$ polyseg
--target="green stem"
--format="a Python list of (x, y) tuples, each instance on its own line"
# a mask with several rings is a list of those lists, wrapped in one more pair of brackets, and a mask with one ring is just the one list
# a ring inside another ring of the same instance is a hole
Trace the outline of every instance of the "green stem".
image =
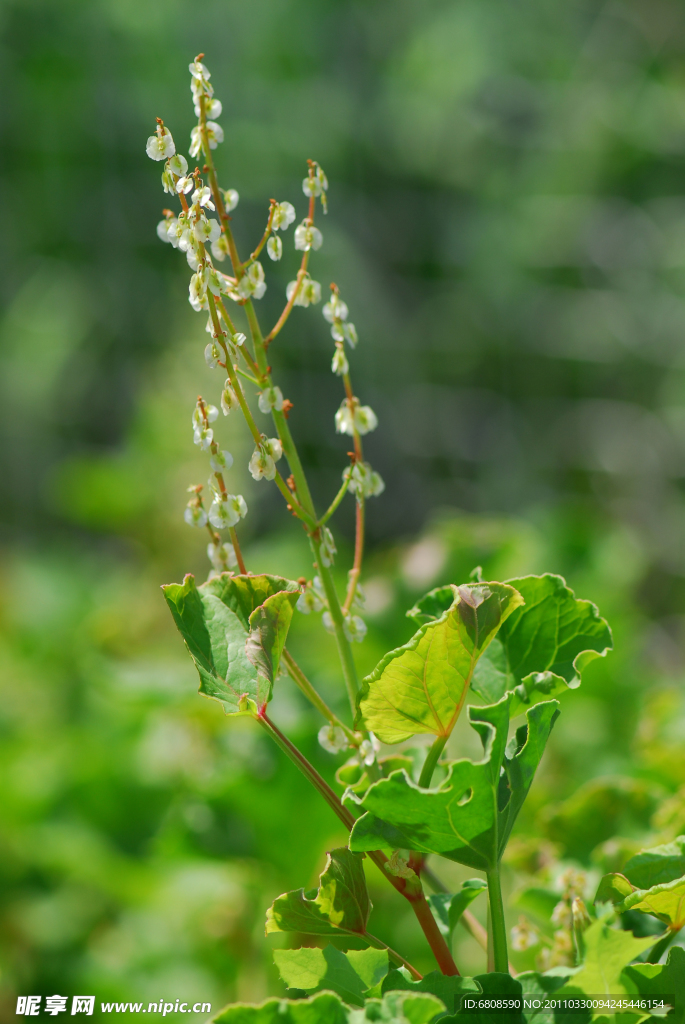
[(460, 973), (456, 966), (450, 950), (444, 937), (440, 931), (425, 896), (421, 893), (420, 898), (412, 900), (412, 907), (424, 933), (443, 975), (454, 976)]
[(323, 585), (334, 630), (345, 683), (353, 718), (357, 716), (357, 710), (356, 702), (359, 689), (358, 677), (350, 642), (345, 634), (342, 611), (330, 568), (323, 566), (320, 550), (320, 542), (313, 537), (311, 538), (319, 574)]
[(318, 522), (318, 526), (324, 525), (336, 511), (349, 487), (350, 477), (348, 473), (345, 478), (341, 487), (338, 493), (327, 510)]
[(406, 960), (398, 953), (381, 940), (368, 932), (364, 932), (364, 937), (372, 946), (378, 949), (387, 949), (390, 958), (395, 960), (399, 966), (404, 966), (412, 975), (418, 981), (422, 980), (423, 976)]
[(286, 649), (283, 650), (282, 659), (286, 666), (291, 677), (301, 691), (311, 703), (331, 725), (341, 729), (353, 746), (357, 746), (359, 742), (353, 731), (341, 722), (320, 696), (294, 659)]
[(501, 887), (500, 868), (499, 862), (494, 869), (487, 872), (487, 876), (489, 903), (489, 920), (490, 924), (489, 937), (489, 961), (491, 958), (494, 971), (501, 973), (508, 973), (507, 935)]
[(314, 785), (349, 832), (353, 827), (355, 820), (330, 787), (311, 764), (297, 748), (275, 725), (268, 717), (265, 711), (261, 711), (255, 717), (281, 749), (309, 781)]
[(430, 748), (422, 769), (419, 780), (419, 786), (423, 788), (428, 788), (440, 756), (447, 742), (447, 736), (437, 736)]

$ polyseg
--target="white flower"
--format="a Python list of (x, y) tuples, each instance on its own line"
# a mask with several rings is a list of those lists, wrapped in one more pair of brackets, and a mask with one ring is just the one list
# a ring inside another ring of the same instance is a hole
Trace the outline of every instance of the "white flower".
[(214, 218), (206, 218), (203, 214), (201, 217), (197, 219), (194, 225), (194, 233), (197, 239), (203, 243), (211, 243), (217, 241), (221, 235), (221, 229), (219, 223)]
[(260, 262), (255, 260), (249, 267), (241, 279), (238, 285), (238, 291), (243, 298), (253, 297), (258, 300), (264, 295), (266, 288), (263, 268)]
[(195, 125), (191, 131), (191, 143), (189, 151), (191, 157), (195, 158), (199, 155), (202, 148), (202, 134), (200, 125)]
[(279, 387), (275, 387), (267, 388), (259, 394), (258, 403), (259, 408), (263, 413), (268, 414), (273, 408), (280, 412), (283, 407), (283, 396)]
[(303, 179), (302, 186), (304, 194), (308, 196), (317, 196), (321, 195), (322, 188), (320, 183), (316, 176), (310, 177), (308, 176)]
[(231, 335), (230, 339), (233, 344), (239, 347), (245, 343), (246, 339), (245, 333), (240, 332), (235, 333)]
[(356, 429), (360, 435), (364, 435), (375, 429), (378, 424), (377, 416), (369, 406), (360, 406), (355, 398), (353, 405), (353, 411), (350, 410), (348, 399), (344, 399), (335, 415), (336, 432), (353, 436)]
[(352, 348), (356, 347), (358, 340), (358, 336), (354, 323), (348, 323), (343, 325), (343, 331), (344, 337), (348, 342)]
[(356, 462), (352, 467), (348, 467), (343, 473), (343, 479), (350, 478), (349, 488), (350, 492), (365, 497), (378, 496), (385, 490), (384, 482), (378, 473), (374, 471), (368, 462)]
[(362, 742), (359, 747), (359, 758), (365, 765), (370, 766), (375, 761), (377, 752), (380, 750), (380, 744), (375, 735), (370, 732), (369, 739)]
[(183, 176), (187, 173), (188, 165), (187, 161), (183, 155), (179, 154), (176, 154), (168, 160), (167, 168), (175, 175), (179, 177)]
[(345, 635), (350, 642), (362, 642), (367, 632), (367, 627), (364, 621), (358, 615), (346, 615), (343, 621), (343, 628)]
[(232, 544), (228, 542), (216, 545), (210, 541), (207, 547), (207, 555), (211, 563), (218, 572), (226, 571), (237, 566), (237, 558)]
[(215, 528), (220, 529), (234, 526), (237, 522), (247, 514), (247, 506), (242, 496), (226, 494), (225, 496), (216, 496), (209, 511), (209, 521)]
[(263, 443), (265, 448), (268, 453), (276, 462), (279, 461), (283, 453), (282, 444), (279, 438), (268, 438)]
[(322, 233), (313, 225), (309, 224), (308, 220), (305, 220), (296, 228), (294, 236), (295, 246), (296, 250), (307, 251), (311, 249), (317, 250), (321, 247), (323, 240)]
[(174, 175), (169, 170), (167, 165), (166, 165), (162, 174), (162, 179), (161, 177), (164, 192), (175, 196), (176, 192)]
[(176, 184), (176, 190), (178, 194), (187, 194), (194, 187), (194, 177), (191, 175), (187, 175), (180, 177)]
[(197, 80), (199, 82), (204, 82), (208, 81), (211, 75), (205, 65), (198, 60), (196, 60), (189, 64), (189, 70), (193, 79)]
[(294, 220), (296, 215), (295, 208), (288, 202), (283, 202), (276, 205), (272, 220), (272, 228), (274, 231), (279, 230), (285, 230)]
[(208, 423), (214, 422), (218, 416), (218, 412), (217, 408), (210, 404), (202, 403), (198, 401), (193, 411), (191, 420), (194, 430), (205, 425), (205, 416)]
[(249, 463), (249, 470), (253, 478), (258, 481), (263, 478), (267, 480), (274, 480), (276, 473), (276, 468), (274, 460), (268, 452), (261, 445), (256, 447)]
[[(211, 98), (205, 94), (205, 116), (209, 118), (218, 118), (222, 112), (222, 105), (220, 100)], [(194, 113), (197, 117), (201, 117), (200, 96), (200, 90), (198, 89), (195, 95)]]
[(213, 211), (215, 210), (215, 206), (211, 200), (212, 196), (211, 189), (207, 186), (203, 186), (196, 189), (191, 198), (193, 203), (197, 204), (201, 207), (205, 207)]
[(189, 301), (192, 307), (197, 311), (206, 307), (207, 302), (206, 297), (207, 285), (204, 272), (198, 271), (191, 276), (189, 287)]
[(199, 425), (194, 432), (194, 443), (200, 447), (204, 451), (209, 450), (213, 441), (213, 429)]
[(210, 369), (216, 369), (220, 360), (222, 353), (216, 341), (208, 343), (204, 351), (204, 355), (206, 362)]
[(238, 399), (233, 391), (229, 380), (227, 379), (224, 386), (221, 397), (221, 407), (223, 414), (227, 416), (231, 410), (239, 405)]
[(233, 209), (237, 207), (239, 200), (239, 193), (234, 189), (222, 190), (223, 194), (225, 207), (228, 212), (232, 211)]
[(225, 450), (215, 452), (210, 459), (210, 464), (214, 473), (225, 473), (232, 467), (234, 459), (231, 453)]
[(207, 524), (207, 514), (197, 500), (193, 499), (188, 504), (184, 512), (184, 520), (188, 525), (202, 528)]
[(347, 374), (349, 371), (349, 364), (342, 345), (337, 345), (332, 359), (331, 368), (334, 373), (340, 376)]
[(321, 529), (321, 536), (320, 555), (322, 564), (326, 567), (330, 567), (333, 563), (337, 550), (333, 536), (329, 528), (324, 525)]
[(332, 725), (325, 725), (318, 731), (318, 740), (323, 749), (332, 754), (336, 754), (348, 748), (349, 744), (347, 738), (343, 729)]
[[(174, 217), (166, 219), (167, 242), (168, 240), (174, 248), (178, 248), (179, 240), (179, 236), (178, 219)], [(159, 225), (158, 227), (158, 234), (159, 232)]]
[(321, 612), (325, 606), (324, 600), (311, 583), (308, 583), (305, 590), (298, 599), (296, 606), (299, 611), (304, 614), (309, 614), (312, 612)]
[(273, 261), (277, 261), (281, 259), (283, 250), (282, 241), (280, 237), (273, 234), (268, 240), (267, 245), (267, 252), (269, 256)]
[(213, 257), (220, 262), (224, 261), (229, 253), (227, 238), (224, 234), (221, 234), (219, 238), (211, 242), (211, 252)]
[[(302, 280), (297, 296), (294, 301), (294, 305), (307, 307), (311, 304), (315, 304), (319, 302), (321, 297), (321, 287), (319, 283), (312, 280), (307, 273)], [(298, 286), (298, 281), (293, 281), (288, 284), (286, 291), (287, 300), (290, 301), (291, 298)]]
[(225, 291), (225, 282), (222, 276), (221, 279), (216, 271), (210, 264), (207, 269), (207, 286), (214, 296), (219, 296), (224, 289)]
[(207, 121), (206, 124), (207, 133), (210, 149), (216, 149), (218, 144), (224, 142), (224, 135), (223, 128), (217, 123), (213, 121)]
[(150, 136), (147, 141), (146, 148), (147, 155), (152, 159), (156, 161), (161, 161), (173, 156), (175, 153), (175, 145), (170, 132), (166, 127), (162, 128), (158, 128), (157, 134)]
[(170, 219), (164, 219), (158, 223), (156, 230), (159, 238), (164, 242), (171, 243), (171, 238), (169, 236)]
[(332, 293), (330, 300), (323, 306), (322, 311), (324, 318), (332, 325), (336, 319), (342, 320), (346, 320), (348, 315), (348, 307), (339, 297), (336, 293)]

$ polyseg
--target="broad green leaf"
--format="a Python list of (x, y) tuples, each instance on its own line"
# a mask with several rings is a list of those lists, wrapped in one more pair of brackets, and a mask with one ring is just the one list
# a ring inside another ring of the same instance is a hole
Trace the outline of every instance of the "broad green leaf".
[(347, 1024), (350, 1020), (349, 1011), (334, 993), (320, 993), (311, 998), (300, 1000), (278, 999), (270, 999), (260, 1005), (236, 1004), (230, 1005), (219, 1011), (211, 1020), (216, 1024)]
[(332, 990), (352, 1005), (363, 1006), (365, 993), (388, 975), (389, 966), (387, 950), (370, 949), (343, 952), (328, 944), (325, 948), (303, 948), (295, 950), (274, 950), (274, 960), (279, 970), (281, 978), (287, 987), (299, 989), (309, 994), (318, 990)]
[(581, 967), (558, 993), (561, 995), (581, 993), (587, 995), (624, 994), (628, 991), (621, 980), (623, 969), (634, 959), (644, 951), (654, 945), (654, 936), (635, 938), (631, 932), (613, 928), (605, 918), (594, 922), (584, 933), (585, 957)]
[(629, 989), (634, 988), (639, 995), (652, 996), (669, 995), (675, 998), (675, 1011), (668, 1016), (668, 1024), (685, 1024), (685, 950), (681, 947), (672, 947), (666, 964), (631, 964), (624, 969), (622, 980)]
[(591, 602), (577, 599), (560, 576), (545, 574), (541, 576), (529, 576), (508, 581), (521, 595), (526, 604), (513, 611), (473, 673), (472, 688), (487, 704), (499, 700), (505, 692), (513, 690), (516, 698), (512, 705), (512, 715), (520, 714), (526, 706), (549, 699), (579, 685), (582, 671), (591, 660), (605, 655), (612, 646), (612, 636), (608, 625)]
[(629, 860), (623, 868), (623, 873), (633, 886), (640, 889), (649, 889), (653, 886), (673, 881), (685, 876), (685, 836), (679, 836), (670, 843), (641, 851)]
[(430, 972), (420, 981), (410, 980), (401, 970), (391, 970), (383, 980), (382, 985), (382, 992), (401, 990), (413, 992), (426, 992), (438, 997), (444, 1004), (449, 1013), (455, 1012), (460, 1008), (462, 995), (469, 993), (476, 994), (481, 993), (481, 987), (478, 982), (471, 978), (459, 976), (446, 976), (437, 971)]
[[(466, 995), (462, 1000), (461, 1008), (453, 1015), (442, 1018), (441, 1024), (464, 1024), (467, 1020), (475, 1024), (526, 1024), (522, 1013), (515, 1009), (504, 1012), (500, 1010), (490, 1011), (486, 1009), (478, 1010), (468, 1005), (468, 999), (475, 999), (479, 997)], [(480, 985), (482, 991), (481, 998), (505, 999), (509, 998), (520, 1000), (522, 996), (522, 987), (518, 979), (514, 979), (510, 975), (493, 972), (485, 975), (479, 975), (472, 979)]]
[(265, 576), (234, 576), (226, 572), (197, 587), (193, 575), (186, 575), (183, 584), (169, 584), (162, 589), (177, 626), (183, 637), (200, 676), (200, 692), (221, 702), (229, 715), (247, 712), (246, 700), (253, 702), (252, 711), (270, 699), (272, 680), (260, 673), (246, 656), (246, 643), (250, 615), (264, 602), (283, 591), (289, 594), (300, 592), (297, 584), (279, 577)]
[(611, 873), (604, 876), (601, 880), (596, 894), (594, 900), (595, 903), (609, 903), (616, 904), (621, 903), (624, 899), (632, 894), (637, 889), (628, 880), (625, 876), (620, 873)]
[(278, 672), (280, 660), (287, 636), (296, 602), (300, 596), (298, 591), (282, 591), (269, 597), (251, 613), (249, 620), (250, 629), (245, 648), (247, 657), (257, 670), (258, 674), (272, 686)]
[(305, 894), (303, 889), (290, 892), (277, 898), (267, 912), (266, 932), (300, 932), (306, 934), (331, 935), (347, 934), (364, 935), (371, 907), (362, 864), (363, 859), (346, 848), (339, 848), (328, 853), (326, 866), (320, 877), (320, 883), (318, 891)]
[(441, 1000), (427, 993), (412, 993), (397, 991), (386, 993), (382, 999), (367, 999), (364, 1009), (349, 1011), (349, 1024), (367, 1024), (372, 1021), (378, 1021), (384, 1024), (431, 1024), (440, 1015), (444, 1014), (445, 1007)]
[(685, 877), (660, 885), (654, 886), (647, 890), (636, 890), (626, 897), (616, 909), (621, 913), (630, 910), (638, 910), (652, 915), (665, 924), (673, 931), (678, 931), (685, 926)]
[[(336, 772), (335, 778), (339, 785), (345, 788), (350, 788), (355, 794), (360, 795), (366, 791), (371, 784), (371, 779), (365, 765), (356, 761), (342, 765)], [(385, 758), (380, 758), (377, 763), (383, 777), (387, 777), (394, 771), (404, 767), (409, 774), (414, 766), (412, 758), (401, 755), (396, 755)]]
[(450, 945), (453, 932), (463, 913), (478, 895), (487, 890), (487, 883), (481, 879), (470, 879), (463, 882), (460, 890), (455, 894), (436, 894), (429, 896), (428, 901), (439, 928), (441, 932)]
[(423, 625), (407, 644), (387, 654), (372, 673), (364, 679), (359, 699), (360, 714), (367, 728), (387, 743), (397, 743), (417, 733), (432, 733), (438, 736), (449, 736), (462, 708), (475, 665), (505, 620), (523, 600), (512, 587), (497, 582), (450, 587), (454, 603), (439, 619)]
[(490, 707), (468, 709), (471, 725), (480, 734), (485, 757), (478, 763), (466, 759), (450, 763), (445, 781), (435, 789), (423, 789), (413, 782), (403, 769), (372, 785), (361, 799), (349, 794), (346, 801), (359, 805), (366, 813), (357, 820), (351, 834), (350, 847), (360, 853), (377, 849), (404, 849), (437, 854), (483, 871), (491, 870), (499, 861), (520, 808), (527, 794), (558, 712), (557, 701), (536, 705), (527, 712), (527, 723), (518, 730), (515, 738), (507, 745), (511, 694), (507, 694), (498, 704)]
[[(558, 967), (544, 973), (530, 971), (517, 974), (517, 980), (521, 985), (524, 998), (543, 1001), (548, 997), (554, 995), (565, 983), (568, 977), (576, 973), (577, 968), (563, 967)], [(532, 1024), (576, 1024), (584, 1024), (589, 1017), (581, 1014), (565, 1015), (552, 1011), (545, 1011), (534, 1005), (527, 1010), (524, 1005), (523, 1015), (526, 1021)]]

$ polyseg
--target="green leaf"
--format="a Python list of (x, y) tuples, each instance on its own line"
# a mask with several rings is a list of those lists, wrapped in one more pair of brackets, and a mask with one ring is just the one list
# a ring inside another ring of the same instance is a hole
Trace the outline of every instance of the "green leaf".
[(320, 877), (320, 883), (318, 891), (305, 894), (303, 889), (290, 892), (277, 898), (267, 912), (266, 932), (300, 932), (306, 934), (331, 935), (347, 934), (364, 935), (371, 908), (362, 864), (363, 858), (344, 847), (328, 852), (326, 866)]
[(621, 913), (630, 910), (638, 910), (652, 915), (665, 924), (673, 931), (678, 931), (685, 926), (685, 877), (674, 881), (654, 886), (647, 890), (636, 890), (626, 897), (616, 909)]
[(616, 904), (621, 903), (624, 899), (635, 891), (635, 887), (631, 884), (625, 876), (619, 873), (611, 873), (604, 876), (600, 882), (597, 892), (594, 899), (594, 903), (609, 903)]
[(410, 993), (399, 991), (385, 993), (382, 1000), (368, 999), (365, 1004), (365, 1008), (361, 1010), (351, 1010), (349, 1016), (349, 1024), (367, 1024), (372, 1021), (378, 1021), (384, 1024), (430, 1024), (440, 1015), (444, 1014), (445, 1006), (439, 999), (427, 993)]
[(515, 892), (510, 899), (510, 905), (515, 909), (522, 911), (535, 917), (539, 923), (548, 928), (550, 927), (550, 919), (555, 908), (559, 902), (559, 894), (550, 889), (538, 886), (533, 886)]
[[(514, 1009), (506, 1012), (483, 1010), (478, 1011), (469, 1007), (462, 1002), (462, 1007), (455, 1015), (442, 1018), (441, 1024), (465, 1024), (465, 1019), (477, 1024), (509, 1024), (525, 1024), (525, 1019), (522, 1013)], [(519, 981), (507, 974), (493, 973), (477, 976), (472, 980), (480, 984), (483, 997), (522, 999), (522, 987)]]
[(316, 948), (303, 948), (295, 950), (274, 950), (274, 960), (286, 987), (299, 989), (309, 994), (322, 989), (334, 991), (350, 1004), (360, 1006), (364, 1005), (364, 993), (377, 984), (388, 974), (389, 965), (387, 950), (368, 949), (343, 952), (328, 944), (324, 949)]
[(464, 912), (475, 898), (487, 889), (487, 883), (481, 879), (470, 879), (463, 882), (460, 891), (455, 894), (436, 894), (429, 896), (428, 901), (440, 931), (450, 944), (454, 929)]
[(251, 613), (249, 620), (250, 628), (245, 647), (247, 657), (257, 670), (258, 674), (266, 680), (272, 689), (278, 671), (280, 660), (289, 629), (295, 605), (299, 597), (299, 589), (295, 591), (282, 591), (269, 597)]
[(491, 870), (499, 861), (520, 808), (527, 794), (558, 712), (557, 701), (536, 705), (527, 712), (527, 723), (518, 729), (516, 736), (507, 747), (511, 694), (507, 694), (499, 703), (491, 707), (468, 709), (471, 725), (479, 733), (484, 749), (484, 759), (478, 763), (466, 759), (450, 763), (445, 781), (434, 789), (423, 789), (413, 782), (403, 769), (372, 785), (361, 799), (349, 794), (346, 801), (360, 805), (366, 813), (357, 820), (350, 836), (350, 848), (362, 852), (378, 849), (406, 849), (436, 854), (483, 871)]
[[(340, 766), (336, 772), (335, 777), (339, 785), (345, 788), (349, 788), (357, 795), (363, 794), (372, 783), (366, 767), (363, 763), (352, 762)], [(387, 777), (394, 771), (404, 767), (410, 773), (414, 763), (411, 757), (399, 755), (381, 758), (376, 762), (383, 777)]]
[[(555, 994), (565, 983), (568, 977), (576, 973), (577, 968), (563, 967), (557, 967), (546, 973), (542, 973), (530, 971), (517, 974), (517, 980), (521, 985), (524, 998), (544, 1000), (549, 996)], [(524, 1008), (523, 1017), (532, 1024), (585, 1024), (590, 1016), (576, 1013), (567, 1015), (553, 1010), (546, 1012), (541, 1009), (533, 1007), (529, 1009)]]
[(170, 584), (162, 588), (176, 624), (183, 637), (200, 676), (200, 693), (221, 702), (229, 715), (247, 712), (246, 699), (253, 703), (252, 711), (271, 698), (272, 679), (263, 673), (259, 673), (246, 654), (247, 633), (250, 627), (250, 617), (257, 608), (269, 599), (283, 591), (294, 596), (299, 590), (299, 584), (274, 576), (234, 576), (224, 573), (197, 587), (193, 575), (186, 575), (183, 584)]
[(685, 950), (681, 947), (672, 947), (666, 964), (631, 964), (623, 970), (622, 980), (629, 988), (633, 986), (639, 995), (650, 996), (668, 995), (675, 997), (675, 1011), (668, 1016), (668, 1024), (685, 1024)]
[(401, 970), (391, 970), (383, 980), (382, 985), (382, 991), (387, 992), (399, 990), (430, 993), (438, 997), (444, 1004), (449, 1013), (457, 1012), (461, 1004), (461, 996), (468, 993), (473, 993), (477, 994), (481, 992), (481, 985), (472, 978), (457, 976), (446, 976), (437, 971), (430, 972), (420, 981), (410, 980)]
[(498, 701), (506, 691), (514, 690), (516, 698), (512, 705), (512, 715), (520, 714), (526, 706), (549, 699), (579, 685), (582, 671), (591, 660), (605, 655), (612, 646), (612, 636), (608, 625), (592, 602), (576, 599), (561, 576), (545, 574), (541, 576), (529, 576), (508, 581), (521, 595), (525, 603), (509, 617), (491, 646), (474, 671), (472, 689), (487, 703)]
[(300, 1000), (270, 999), (260, 1005), (234, 1004), (223, 1008), (211, 1019), (215, 1024), (349, 1024), (349, 1012), (337, 995), (330, 993), (321, 993), (309, 999)]
[(584, 933), (585, 957), (580, 969), (559, 991), (559, 995), (576, 994), (581, 993), (587, 995), (624, 994), (628, 991), (620, 979), (624, 968), (634, 959), (644, 951), (654, 945), (654, 936), (635, 938), (631, 932), (612, 928), (606, 919), (601, 919), (594, 922)]
[(407, 644), (387, 654), (372, 673), (364, 679), (359, 699), (360, 714), (366, 726), (385, 743), (397, 743), (417, 733), (432, 733), (439, 736), (449, 736), (461, 710), (476, 663), (504, 621), (523, 600), (512, 587), (497, 582), (450, 587), (454, 598), (451, 607), (439, 619), (424, 624)]
[(640, 889), (649, 889), (653, 886), (673, 881), (685, 876), (685, 836), (680, 836), (670, 843), (641, 851), (627, 862), (624, 867), (623, 872), (632, 885)]
[(433, 589), (421, 598), (416, 605), (406, 612), (406, 616), (412, 619), (419, 625), (423, 625), (441, 618), (444, 613), (450, 609), (454, 601), (454, 592), (450, 584)]

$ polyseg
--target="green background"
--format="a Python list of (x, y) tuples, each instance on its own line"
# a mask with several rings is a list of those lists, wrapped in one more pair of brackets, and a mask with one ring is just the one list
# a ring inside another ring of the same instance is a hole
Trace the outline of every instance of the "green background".
[[(331, 181), (323, 249), (311, 259), (314, 279), (338, 282), (361, 338), (351, 360), (357, 392), (380, 416), (366, 453), (388, 486), (369, 506), (368, 639), (355, 651), (361, 673), (412, 632), (403, 612), (433, 584), (464, 581), (477, 563), (491, 579), (545, 570), (563, 573), (579, 595), (596, 601), (615, 629), (616, 653), (588, 668), (582, 690), (568, 696), (522, 822), (506, 881), (510, 894), (543, 864), (574, 861), (598, 875), (621, 845), (599, 847), (619, 832), (636, 843), (685, 831), (683, 657), (685, 601), (685, 9), (674, 0), (510, 4), (509, 0), (253, 0), (249, 3), (172, 0), (6, 0), (2, 5), (2, 214), (0, 641), (0, 1015), (13, 1020), (17, 994), (96, 993), (98, 1001), (259, 999), (282, 990), (263, 931), (265, 909), (284, 890), (315, 882), (326, 849), (345, 840), (334, 818), (263, 736), (195, 695), (197, 680), (162, 600), (159, 584), (208, 571), (202, 537), (182, 523), (186, 485), (205, 481), (206, 461), (192, 444), (190, 416), (198, 390), (217, 401), (219, 381), (203, 364), (204, 320), (188, 306), (186, 261), (154, 235), (165, 197), (144, 143), (161, 115), (185, 153), (193, 120), (187, 63), (205, 50), (227, 140), (216, 153), (222, 184), (241, 193), (234, 226), (243, 253), (256, 244), (271, 195), (306, 211), (300, 183), (308, 156), (321, 162)], [(341, 382), (328, 371), (333, 345), (319, 308), (297, 311), (270, 352), (276, 380), (294, 404), (291, 421), (320, 507), (337, 489), (348, 443), (333, 432)], [(220, 424), (220, 438), (237, 458), (232, 481), (251, 507), (241, 530), (250, 569), (310, 575), (307, 550), (274, 489), (249, 479), (247, 438), (235, 416)], [(345, 712), (332, 641), (316, 622), (299, 616), (290, 646), (331, 702)], [(373, 929), (425, 970), (432, 969), (411, 913), (372, 877)], [(283, 679), (273, 715), (330, 779), (339, 761), (316, 746), (317, 718)], [(265, 324), (275, 321), (298, 263), (288, 231), (282, 264), (266, 266), (269, 289), (258, 307)], [(334, 519), (342, 583), (350, 554), (352, 501)], [(483, 971), (483, 954), (462, 930), (454, 950), (463, 972)], [(461, 728), (453, 753), (476, 750)]]

